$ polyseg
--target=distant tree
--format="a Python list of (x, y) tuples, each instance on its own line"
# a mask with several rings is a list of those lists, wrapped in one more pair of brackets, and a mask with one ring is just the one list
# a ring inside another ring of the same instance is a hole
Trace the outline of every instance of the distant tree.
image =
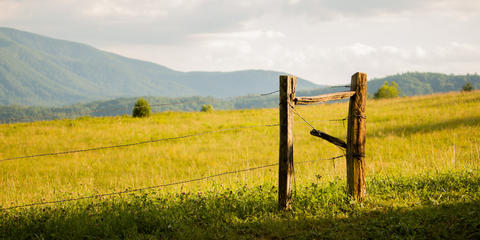
[(399, 96), (400, 92), (399, 88), (397, 83), (393, 81), (390, 84), (386, 81), (385, 81), (382, 87), (380, 87), (376, 93), (374, 95), (374, 99), (389, 98), (394, 98)]
[(133, 117), (146, 117), (150, 116), (151, 112), (151, 109), (147, 101), (143, 98), (139, 98), (135, 104), (132, 114)]
[(203, 112), (211, 112), (215, 111), (212, 105), (208, 104), (203, 104), (201, 110)]
[(468, 80), (462, 88), (462, 91), (471, 91), (473, 90), (473, 86), (471, 85), (469, 81)]

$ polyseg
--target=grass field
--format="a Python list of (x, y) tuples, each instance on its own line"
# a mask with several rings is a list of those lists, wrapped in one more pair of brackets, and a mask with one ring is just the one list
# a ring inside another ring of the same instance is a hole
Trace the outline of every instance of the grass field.
[[(468, 93), (453, 93), (367, 102), (367, 137), (366, 156), (367, 178), (367, 201), (363, 204), (353, 203), (345, 194), (345, 160), (311, 162), (295, 166), (296, 193), (293, 212), (284, 213), (276, 211), (276, 186), (278, 166), (122, 196), (19, 209), (0, 212), (0, 238), (219, 238), (365, 238), (477, 238), (480, 234), (480, 172), (480, 91)], [(0, 205), (4, 208), (16, 205), (98, 194), (156, 185), (278, 162), (278, 127), (259, 127), (210, 134), (188, 138), (106, 150), (16, 160), (0, 162)], [(146, 119), (135, 119), (128, 117), (87, 118), (18, 124), (0, 125), (0, 159), (19, 156), (138, 142), (220, 129), (278, 123), (278, 109), (219, 111), (212, 113), (160, 113)], [(335, 146), (309, 135), (309, 127), (296, 117), (294, 133), (294, 162), (323, 159), (343, 154)], [(346, 135), (346, 129), (341, 122), (326, 121), (347, 116), (347, 103), (297, 107), (297, 111), (321, 130), (344, 139)]]

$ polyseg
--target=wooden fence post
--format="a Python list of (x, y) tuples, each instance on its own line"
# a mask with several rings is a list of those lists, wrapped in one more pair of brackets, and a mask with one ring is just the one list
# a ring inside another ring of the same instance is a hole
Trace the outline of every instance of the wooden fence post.
[(294, 101), (296, 89), (297, 78), (293, 76), (280, 76), (279, 108), (280, 130), (279, 162), (279, 175), (278, 198), (278, 205), (279, 209), (286, 210), (290, 209), (292, 184), (293, 164), (293, 113), (292, 108), (294, 105)]
[(365, 146), (366, 124), (366, 112), (365, 114), (367, 95), (367, 74), (358, 72), (351, 77), (351, 91), (355, 91), (355, 95), (350, 98), (348, 120), (346, 164), (347, 162), (347, 182), (349, 194), (354, 197), (357, 201), (362, 201), (365, 199), (366, 191), (365, 168)]

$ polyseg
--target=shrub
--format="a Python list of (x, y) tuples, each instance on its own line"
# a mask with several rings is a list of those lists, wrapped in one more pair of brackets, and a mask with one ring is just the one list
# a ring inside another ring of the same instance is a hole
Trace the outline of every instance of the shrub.
[(208, 104), (203, 104), (201, 110), (201, 112), (211, 112), (215, 111), (212, 105)]
[(143, 98), (139, 98), (135, 104), (132, 114), (133, 117), (146, 117), (150, 116), (151, 112), (151, 109), (147, 101)]
[(398, 85), (396, 82), (392, 81), (390, 84), (386, 81), (385, 81), (383, 86), (380, 88), (378, 90), (374, 95), (374, 99), (389, 98), (394, 98), (399, 96), (400, 92), (399, 88), (398, 90)]
[(468, 80), (462, 88), (462, 91), (471, 91), (473, 90), (473, 86), (471, 85), (469, 81)]

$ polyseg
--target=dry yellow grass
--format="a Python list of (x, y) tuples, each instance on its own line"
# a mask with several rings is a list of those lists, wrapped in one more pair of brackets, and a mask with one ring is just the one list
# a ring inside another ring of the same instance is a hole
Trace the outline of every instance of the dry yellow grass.
[[(223, 172), (278, 162), (278, 127), (264, 127), (209, 134), (185, 139), (154, 143), (124, 148), (111, 149), (65, 155), (42, 157), (0, 162), (0, 203), (3, 207), (44, 200), (54, 200), (72, 196), (82, 196), (161, 184)], [(415, 175), (420, 173), (453, 169), (476, 168), (480, 167), (480, 91), (468, 93), (452, 93), (387, 100), (367, 100), (367, 142), (366, 155), (367, 177), (375, 174), (388, 175)], [(226, 128), (278, 123), (278, 109), (258, 109), (260, 110), (220, 111), (209, 113), (191, 113), (173, 112), (159, 113), (145, 120), (126, 117), (87, 118), (29, 123), (0, 125), (0, 159), (18, 156), (138, 142)], [(331, 144), (309, 135), (309, 127), (296, 117), (294, 133), (294, 161), (305, 161), (331, 157), (343, 154), (340, 150)], [(321, 130), (344, 139), (346, 134), (346, 129), (341, 122), (330, 122), (324, 120), (344, 118), (347, 114), (347, 103), (297, 107), (297, 111)], [(212, 180), (166, 188), (159, 191), (196, 191), (221, 185), (252, 184), (277, 181), (277, 167), (217, 178)], [(320, 175), (325, 182), (336, 177), (345, 177), (345, 159), (318, 162), (296, 165), (296, 182), (314, 181)]]

